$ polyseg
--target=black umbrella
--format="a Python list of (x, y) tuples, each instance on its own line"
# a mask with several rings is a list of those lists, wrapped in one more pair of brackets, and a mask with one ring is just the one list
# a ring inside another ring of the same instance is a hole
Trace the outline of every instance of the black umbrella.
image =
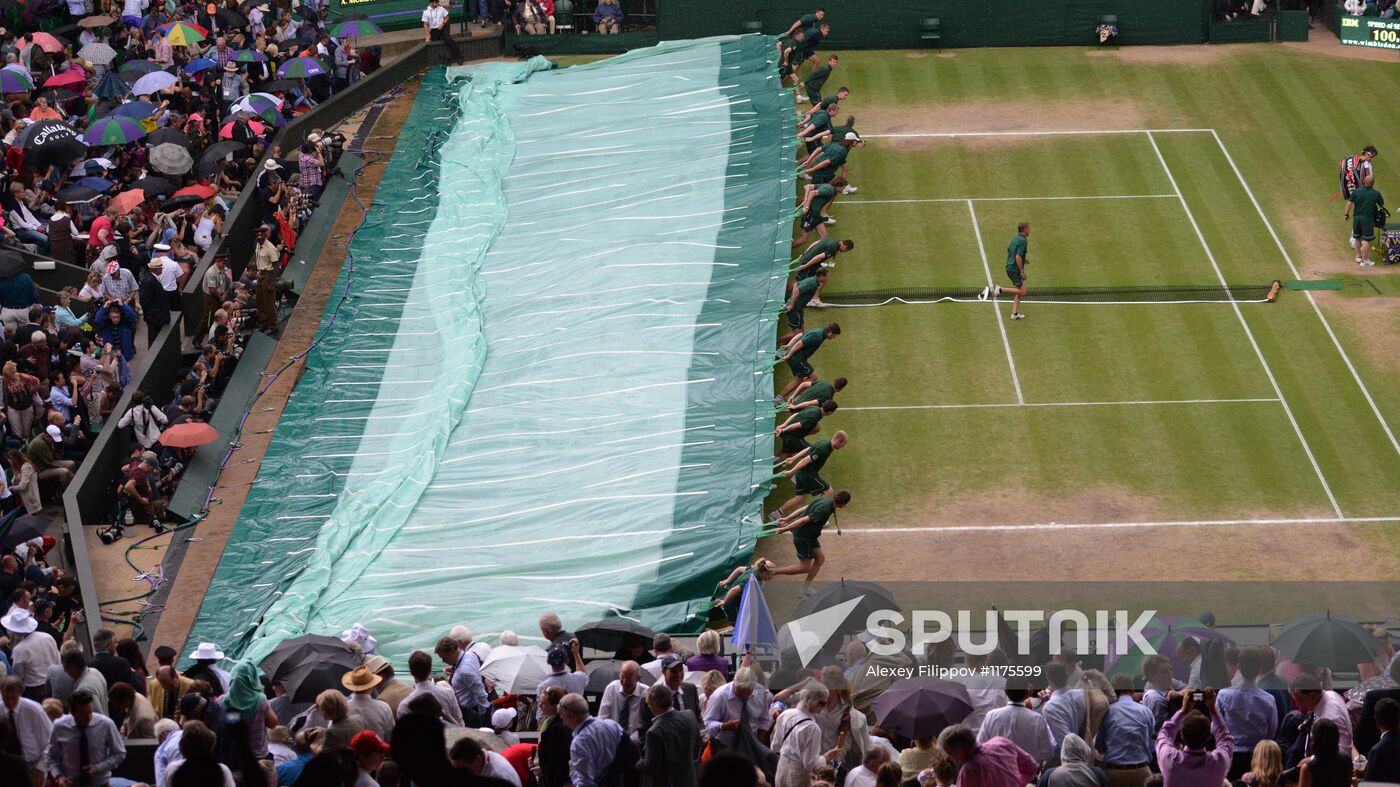
[(16, 518), (6, 534), (3, 542), (6, 547), (13, 547), (19, 544), (37, 537), (43, 536), (52, 526), (52, 520), (44, 515), (27, 515)]
[(621, 667), (625, 662), (620, 660), (612, 659), (591, 661), (587, 666), (588, 682), (586, 691), (590, 693), (602, 693), (611, 682), (619, 679)]
[(298, 81), (291, 79), (277, 79), (264, 82), (259, 85), (260, 92), (269, 92), (288, 91), (298, 87)]
[(339, 639), (320, 635), (306, 635), (281, 642), (259, 665), (269, 679), (282, 684), (291, 702), (313, 702), (318, 694), (327, 689), (343, 690), (340, 678), (361, 663), (360, 656)]
[(132, 185), (136, 188), (139, 188), (149, 196), (172, 193), (175, 189), (174, 185), (164, 178), (155, 176), (148, 176), (137, 181)]
[(898, 610), (899, 606), (890, 591), (875, 583), (844, 579), (824, 585), (798, 605), (794, 614), (794, 619), (839, 606), (855, 600), (842, 623), (833, 633), (852, 633), (866, 630), (870, 612), (886, 609)]
[(208, 147), (200, 157), (195, 169), (196, 174), (203, 177), (217, 173), (222, 168), (224, 160), (230, 155), (237, 156), (247, 148), (244, 144), (232, 141), (223, 141)]
[(56, 196), (65, 202), (70, 203), (83, 203), (88, 202), (101, 196), (101, 193), (94, 189), (85, 186), (77, 185), (70, 185), (59, 191)]
[(6, 249), (0, 250), (0, 278), (8, 279), (13, 277), (28, 270), (28, 265), (24, 258), (17, 252)]
[(933, 677), (915, 677), (896, 682), (875, 699), (872, 709), (880, 726), (897, 731), (906, 738), (934, 738), (945, 728), (965, 720), (974, 710), (968, 691), (962, 684)]
[(50, 88), (41, 92), (39, 96), (47, 99), (52, 103), (63, 103), (78, 97), (78, 93), (62, 88)]
[(205, 201), (196, 195), (188, 194), (171, 198), (162, 203), (162, 209), (167, 211), (187, 208)]
[(170, 128), (160, 128), (146, 136), (146, 143), (150, 148), (162, 144), (176, 144), (187, 149), (191, 149), (193, 145), (187, 134), (176, 129)]
[(575, 629), (575, 636), (581, 646), (603, 651), (619, 651), (630, 634), (645, 641), (647, 647), (650, 648), (656, 635), (654, 631), (633, 621), (619, 618), (609, 619), (587, 623)]
[(295, 38), (291, 38), (275, 42), (279, 52), (283, 53), (300, 51), (302, 48), (299, 40)]
[(246, 15), (236, 10), (224, 8), (217, 12), (216, 18), (222, 27), (227, 28), (244, 28), (249, 25), (249, 21)]
[(304, 22), (310, 24), (315, 24), (320, 20), (318, 13), (313, 9), (306, 5), (299, 5), (296, 10), (301, 16)]
[(1353, 670), (1355, 665), (1372, 661), (1383, 645), (1373, 634), (1354, 620), (1328, 612), (1301, 616), (1285, 623), (1271, 645), (1295, 663), (1326, 667), (1336, 670)]
[(30, 125), (16, 138), (16, 145), (23, 148), (35, 148), (59, 142), (65, 139), (76, 139), (80, 136), (75, 129), (66, 123), (55, 120), (44, 120)]

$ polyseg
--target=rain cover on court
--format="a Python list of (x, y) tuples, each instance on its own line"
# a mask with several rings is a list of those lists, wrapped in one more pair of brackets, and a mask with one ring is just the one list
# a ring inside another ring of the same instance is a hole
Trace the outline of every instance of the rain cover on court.
[(360, 622), (378, 639), (379, 652), (399, 663), (461, 623), (480, 633), (512, 629), (531, 634), (538, 614), (555, 610), (569, 627), (616, 612), (671, 631), (698, 628), (718, 580), (749, 556), (771, 473), (772, 357), (789, 253), (796, 116), (772, 66), (773, 39), (747, 35), (665, 44), (593, 64), (552, 71), (549, 62), (494, 63), (427, 74), (341, 278), (350, 300), (328, 304), (325, 335), (291, 398), (204, 601), (190, 641), (218, 641), (231, 656), (262, 657), (282, 639), (309, 632), (335, 634)]

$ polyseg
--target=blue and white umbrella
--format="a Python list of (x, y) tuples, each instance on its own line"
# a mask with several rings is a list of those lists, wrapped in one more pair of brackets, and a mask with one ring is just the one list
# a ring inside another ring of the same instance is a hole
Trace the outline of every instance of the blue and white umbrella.
[(757, 576), (750, 576), (743, 591), (731, 641), (738, 650), (745, 651), (755, 648), (777, 648), (778, 638), (776, 629)]
[(172, 86), (178, 83), (178, 78), (172, 74), (164, 71), (154, 71), (143, 76), (132, 85), (132, 93), (136, 95), (146, 95), (155, 93)]

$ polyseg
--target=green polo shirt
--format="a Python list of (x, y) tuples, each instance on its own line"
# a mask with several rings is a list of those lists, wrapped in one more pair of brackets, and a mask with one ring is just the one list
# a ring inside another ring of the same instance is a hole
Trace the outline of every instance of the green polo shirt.
[(835, 503), (829, 498), (821, 496), (813, 500), (804, 510), (803, 514), (811, 519), (808, 523), (794, 530), (794, 536), (809, 540), (817, 539), (835, 511)]
[(1374, 222), (1377, 207), (1384, 204), (1383, 197), (1379, 191), (1373, 188), (1361, 186), (1353, 190), (1350, 198), (1353, 205), (1353, 211), (1354, 219), (1358, 221), (1367, 221)]
[(1027, 237), (1018, 233), (1011, 241), (1008, 247), (1008, 253), (1006, 265), (1006, 270), (1015, 270), (1019, 267), (1016, 260), (1017, 256), (1022, 257), (1023, 261), (1028, 261), (1028, 241)]
[[(820, 255), (825, 255), (823, 262), (829, 262), (840, 253), (839, 240), (830, 237), (814, 242), (798, 259), (798, 268), (802, 267)], [(821, 266), (813, 266), (813, 272)]]
[(837, 194), (836, 188), (828, 183), (816, 185), (814, 188), (815, 193), (808, 207), (808, 212), (815, 214), (820, 213), (826, 206)]
[(793, 358), (806, 360), (817, 351), (826, 339), (825, 327), (811, 329), (803, 333), (801, 337), (801, 347), (793, 354)]

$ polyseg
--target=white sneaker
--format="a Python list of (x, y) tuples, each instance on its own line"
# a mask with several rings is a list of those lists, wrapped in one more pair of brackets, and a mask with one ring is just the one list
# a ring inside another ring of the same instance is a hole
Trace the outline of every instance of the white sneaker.
[(986, 301), (990, 294), (990, 286), (983, 288), (977, 296), (977, 301)]
[(1355, 255), (1354, 258), (1354, 262), (1358, 263), (1358, 264), (1362, 262), (1363, 258), (1359, 255)]
[(798, 597), (800, 600), (805, 599), (813, 595), (815, 591), (810, 585), (806, 585), (800, 592)]
[(1358, 264), (1362, 267), (1372, 267), (1376, 264), (1374, 262), (1368, 259), (1360, 260)]
[(828, 225), (833, 225), (836, 223), (836, 219), (829, 217), (824, 218), (824, 223)]
[(798, 94), (797, 99), (798, 103), (809, 103), (809, 99), (806, 96)]
[(1017, 312), (1010, 315), (1010, 319), (1015, 320), (1020, 320), (1025, 318), (1025, 314)]
[(815, 297), (808, 302), (808, 307), (818, 308), (822, 308), (827, 305), (819, 299)]
[(848, 185), (842, 191), (843, 194), (852, 194), (857, 192), (858, 188), (854, 186)]
[(811, 175), (805, 172), (799, 173), (799, 177), (804, 180), (811, 180)]
[(783, 405), (785, 400), (780, 396), (775, 396), (773, 401), (775, 408), (781, 408)]

